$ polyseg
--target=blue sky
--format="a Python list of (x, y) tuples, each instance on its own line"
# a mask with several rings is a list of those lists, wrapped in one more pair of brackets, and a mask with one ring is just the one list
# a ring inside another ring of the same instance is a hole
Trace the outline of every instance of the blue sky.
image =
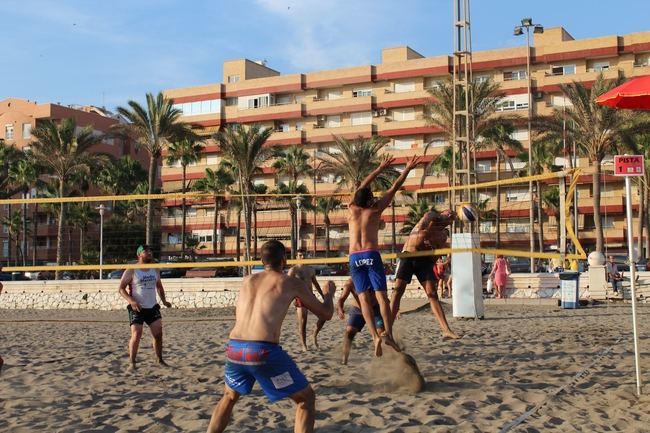
[[(286, 74), (380, 62), (381, 47), (408, 45), (427, 56), (446, 54), (452, 50), (451, 0), (127, 0), (0, 0), (0, 39), (3, 43), (0, 83), (0, 99), (13, 96), (37, 101), (102, 105), (112, 109), (130, 99), (142, 100), (145, 92), (221, 81), (222, 61), (235, 58), (266, 59), (269, 66)], [(564, 26), (575, 38), (581, 38), (650, 30), (647, 18), (650, 12), (648, 0), (597, 1), (593, 0), (474, 0), (472, 5), (473, 49), (480, 50), (522, 45), (525, 39), (512, 36), (512, 28), (525, 15), (547, 27)]]

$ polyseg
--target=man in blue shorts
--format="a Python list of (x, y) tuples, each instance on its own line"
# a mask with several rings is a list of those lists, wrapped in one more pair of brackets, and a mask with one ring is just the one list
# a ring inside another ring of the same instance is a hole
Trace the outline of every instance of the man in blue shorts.
[(300, 299), (302, 305), (321, 319), (330, 320), (333, 313), (334, 284), (330, 281), (323, 289), (324, 300), (322, 304), (313, 294), (310, 285), (297, 278), (283, 274), (283, 268), (286, 263), (284, 244), (272, 239), (262, 246), (261, 257), (266, 269), (262, 272), (246, 277), (240, 290), (236, 308), (236, 322), (230, 334), (230, 339), (226, 348), (225, 387), (224, 395), (215, 408), (207, 432), (211, 433), (223, 432), (228, 425), (233, 408), (241, 395), (249, 394), (256, 380), (271, 403), (285, 398), (291, 398), (297, 405), (294, 432), (313, 432), (315, 417), (315, 394), (305, 377), (294, 362), (279, 344), (282, 323), (294, 298)]
[[(353, 294), (353, 303), (348, 312), (348, 318), (345, 331), (342, 354), (342, 364), (347, 366), (352, 341), (357, 333), (363, 329), (366, 323), (359, 306), (359, 301), (358, 296), (354, 290), (353, 282), (350, 278), (345, 284), (341, 295), (337, 303), (337, 314), (341, 320), (345, 320), (345, 315), (344, 304), (349, 295)], [(384, 331), (384, 325), (381, 316), (379, 306), (375, 303), (373, 310), (375, 326), (379, 333)]]
[[(396, 193), (405, 181), (408, 174), (420, 161), (420, 157), (414, 157), (409, 160), (401, 174), (394, 182), (391, 187), (380, 199), (376, 200), (370, 188), (375, 178), (392, 164), (394, 159), (389, 157), (384, 159), (378, 167), (366, 177), (353, 194), (353, 198), (348, 207), (349, 213), (348, 219), (349, 227), (349, 254), (350, 272), (356, 292), (359, 296), (361, 310), (373, 339), (375, 356), (382, 356), (382, 341), (399, 351), (393, 340), (392, 331), (392, 320), (390, 306), (387, 294), (386, 278), (382, 261), (379, 251), (378, 234), (382, 213), (390, 204)], [(373, 306), (375, 302), (379, 305), (381, 316), (385, 326), (385, 330), (381, 336), (377, 332), (373, 317)]]

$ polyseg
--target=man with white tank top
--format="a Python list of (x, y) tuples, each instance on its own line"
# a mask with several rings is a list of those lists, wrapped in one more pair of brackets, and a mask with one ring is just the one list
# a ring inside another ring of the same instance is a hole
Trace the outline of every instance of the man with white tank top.
[[(153, 346), (159, 364), (167, 366), (162, 357), (163, 336), (162, 331), (162, 318), (157, 300), (157, 293), (163, 305), (170, 309), (171, 305), (166, 299), (159, 273), (157, 269), (127, 269), (122, 276), (119, 287), (119, 293), (129, 304), (127, 308), (129, 316), (131, 335), (129, 343), (129, 356), (132, 369), (136, 369), (136, 357), (145, 322), (149, 327), (153, 338)], [(152, 251), (148, 245), (139, 246), (136, 252), (139, 264), (152, 263)]]

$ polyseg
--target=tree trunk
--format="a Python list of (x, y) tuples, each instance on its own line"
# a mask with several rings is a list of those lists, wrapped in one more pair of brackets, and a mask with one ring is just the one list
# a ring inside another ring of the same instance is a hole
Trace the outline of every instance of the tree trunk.
[(645, 209), (645, 204), (643, 190), (645, 189), (639, 178), (638, 187), (639, 202), (638, 219), (638, 236), (637, 243), (638, 257), (635, 259), (639, 262), (645, 262), (645, 254), (643, 248), (643, 234), (645, 218), (644, 219)]
[(329, 257), (330, 245), (330, 226), (329, 222), (325, 222), (325, 248), (326, 248), (325, 257), (327, 258)]
[(32, 266), (36, 266), (37, 250), (37, 243), (38, 235), (37, 231), (38, 225), (38, 204), (35, 204), (34, 207), (33, 219), (32, 224), (33, 222), (32, 249)]
[(291, 203), (289, 204), (290, 218), (291, 234), (290, 239), (291, 249), (291, 253), (290, 255), (291, 259), (295, 259), (296, 247), (296, 218), (295, 214), (296, 212)]
[(240, 242), (241, 234), (241, 218), (243, 209), (242, 205), (242, 209), (239, 210), (237, 214), (236, 238), (236, 249), (237, 261), (241, 261), (241, 246)]
[(537, 214), (539, 229), (538, 240), (539, 242), (540, 252), (544, 252), (544, 237), (543, 233), (544, 229), (544, 223), (543, 218), (544, 214), (542, 211), (542, 184), (540, 181), (536, 181), (537, 195)]
[[(7, 252), (7, 266), (11, 266), (11, 260), (12, 256), (11, 251), (13, 238), (11, 234), (11, 232), (9, 232), (7, 238), (7, 243), (8, 247)], [(9, 213), (9, 216), (11, 216), (11, 213)]]
[[(147, 199), (146, 214), (146, 233), (145, 242), (147, 245), (151, 245), (153, 238), (153, 200), (150, 198)], [(148, 194), (153, 194), (156, 179), (157, 163), (157, 157), (151, 154), (149, 163), (148, 184)]]
[(20, 259), (23, 255), (23, 254), (20, 248), (20, 239), (21, 239), (18, 233), (17, 232), (15, 239), (15, 246), (16, 254), (14, 264), (15, 266), (19, 266), (19, 263)]
[[(22, 253), (22, 266), (26, 266), (27, 244), (27, 204), (23, 202), (22, 207), (22, 249), (21, 247)], [(26, 199), (27, 197), (27, 192), (23, 192), (23, 198)]]
[(496, 212), (495, 223), (496, 227), (495, 242), (495, 248), (499, 249), (500, 245), (500, 234), (501, 226), (500, 228), (501, 221), (500, 212), (501, 208), (500, 185), (498, 182), (500, 181), (500, 155), (497, 151), (496, 158), (496, 194)]
[(80, 233), (79, 250), (79, 263), (83, 262), (84, 241), (85, 233), (85, 227), (81, 225), (80, 229)]
[[(251, 254), (252, 224), (252, 211), (251, 206), (250, 199), (248, 196), (246, 200), (245, 225), (245, 258), (248, 262), (251, 258)], [(250, 273), (250, 266), (246, 265), (246, 274), (249, 275)]]
[(254, 259), (257, 259), (258, 255), (258, 234), (257, 213), (257, 205), (254, 205), (253, 214), (253, 224), (254, 228), (253, 239), (253, 255)]
[(72, 264), (72, 233), (73, 229), (72, 226), (69, 226), (67, 232), (68, 232), (67, 253), (68, 258), (67, 262), (68, 264)]
[[(182, 201), (182, 222), (181, 245), (181, 255), (183, 259), (185, 255), (186, 245), (186, 199), (183, 194)], [(182, 167), (182, 193), (185, 194), (186, 186), (186, 167), (184, 164)]]
[[(62, 246), (63, 238), (64, 234), (65, 212), (65, 203), (61, 202), (60, 205), (59, 219), (58, 224), (57, 237), (56, 258), (56, 262), (57, 266), (61, 266), (62, 254), (63, 253)], [(59, 177), (59, 197), (64, 197), (64, 179)], [(60, 275), (60, 271), (57, 270), (55, 273), (55, 279), (59, 279)]]
[(601, 218), (600, 204), (601, 202), (600, 179), (601, 171), (600, 160), (593, 161), (594, 169), (592, 176), (593, 200), (594, 222), (596, 234), (596, 251), (603, 253), (604, 249), (604, 236)]
[(213, 228), (212, 245), (213, 251), (213, 255), (217, 255), (217, 238), (218, 212), (219, 208), (218, 203), (219, 198), (215, 195), (214, 198), (214, 205)]

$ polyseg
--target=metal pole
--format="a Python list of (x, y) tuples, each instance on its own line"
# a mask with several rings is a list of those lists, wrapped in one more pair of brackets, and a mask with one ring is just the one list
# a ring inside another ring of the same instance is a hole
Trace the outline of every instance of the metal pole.
[[(528, 175), (533, 176), (532, 163), (532, 149), (531, 120), (533, 113), (532, 106), (531, 83), (530, 62), (531, 64), (530, 53), (530, 27), (525, 25), (526, 33), (527, 63), (527, 85), (528, 107), (528, 117), (527, 121), (528, 139), (529, 150), (528, 151)], [(530, 207), (529, 211), (530, 227), (530, 249), (531, 253), (534, 252), (535, 241), (534, 232), (534, 206), (535, 204), (533, 200), (533, 183), (531, 179), (529, 183)], [(530, 272), (535, 272), (535, 260), (531, 256), (530, 263)]]
[(100, 204), (99, 208), (100, 218), (100, 247), (99, 262), (100, 260), (99, 267), (100, 265), (99, 279), (102, 280), (103, 278), (103, 220), (105, 208), (104, 204)]
[(626, 200), (627, 228), (628, 251), (630, 263), (630, 281), (632, 305), (632, 312), (633, 332), (635, 359), (636, 378), (637, 390), (637, 395), (641, 396), (641, 388), (640, 361), (638, 343), (638, 334), (636, 312), (636, 281), (636, 261), (634, 257), (634, 248), (632, 226), (632, 203), (631, 182), (629, 176), (625, 176)]

